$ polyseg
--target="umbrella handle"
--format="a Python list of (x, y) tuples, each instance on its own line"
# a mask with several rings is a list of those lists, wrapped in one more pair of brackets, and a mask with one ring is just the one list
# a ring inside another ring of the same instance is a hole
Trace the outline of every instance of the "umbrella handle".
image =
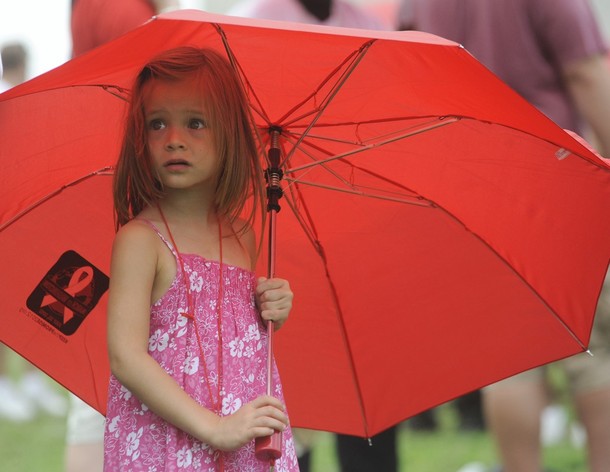
[[(282, 433), (276, 430), (272, 435), (263, 437), (256, 438), (255, 443), (255, 455), (258, 460), (269, 462), (273, 467), (274, 461), (282, 456)], [(274, 325), (272, 321), (267, 321), (268, 332), (268, 336), (267, 377), (267, 394), (272, 395), (272, 371), (273, 349), (273, 341)]]
[(277, 459), (281, 458), (282, 452), (282, 433), (277, 431), (272, 434), (273, 435), (256, 438), (255, 443), (255, 454), (256, 458), (262, 461), (270, 463), (272, 467)]

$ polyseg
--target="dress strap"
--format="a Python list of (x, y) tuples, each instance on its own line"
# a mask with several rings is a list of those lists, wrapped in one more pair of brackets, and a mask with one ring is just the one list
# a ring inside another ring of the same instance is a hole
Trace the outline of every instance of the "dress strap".
[(149, 220), (142, 218), (138, 218), (139, 220), (144, 222), (150, 226), (153, 231), (157, 234), (162, 241), (168, 248), (172, 253), (177, 260), (178, 260), (178, 253), (176, 249), (173, 245), (161, 232), (156, 225)]
[[(219, 264), (219, 286), (217, 302), (217, 337), (218, 341), (217, 360), (217, 366), (218, 384), (216, 402), (213, 394), (209, 379), (210, 379), (206, 361), (202, 342), (197, 324), (197, 320), (189, 279), (186, 272), (183, 259), (175, 241), (168, 223), (160, 206), (156, 205), (162, 219), (172, 244), (170, 247), (174, 248), (179, 267), (182, 273), (186, 289), (188, 311), (181, 315), (193, 321), (196, 336), (199, 347), (204, 372), (204, 376), (210, 397), (211, 404), (215, 405), (214, 412), (220, 416), (222, 411), (223, 366), (222, 345), (223, 347), (222, 328), (222, 308), (224, 295), (223, 264), (222, 227), (220, 220), (218, 220), (219, 255), (220, 259)], [(221, 452), (219, 459), (220, 471), (224, 472), (224, 457)]]

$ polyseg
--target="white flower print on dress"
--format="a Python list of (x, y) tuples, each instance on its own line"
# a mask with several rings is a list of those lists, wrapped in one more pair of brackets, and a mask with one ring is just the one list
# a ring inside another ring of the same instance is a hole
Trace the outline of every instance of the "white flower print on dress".
[(256, 374), (261, 370), (261, 360), (255, 357), (251, 357), (244, 361), (242, 366), (240, 369), (240, 376), (243, 382), (250, 384), (254, 383), (256, 378)]
[(176, 323), (176, 328), (177, 332), (176, 336), (178, 337), (182, 337), (187, 331), (188, 318), (184, 315), (186, 315), (186, 311), (181, 309), (178, 310), (178, 315)]
[(157, 329), (151, 336), (149, 340), (149, 351), (154, 352), (155, 350), (160, 352), (164, 351), (167, 347), (169, 342), (169, 335), (166, 333), (162, 333), (160, 329)]
[(249, 345), (245, 347), (243, 354), (243, 356), (248, 358), (252, 357), (255, 353), (255, 350), (253, 346), (251, 345)]
[(244, 346), (244, 342), (240, 338), (236, 338), (229, 342), (230, 352), (231, 356), (241, 358), (243, 354)]
[(259, 326), (256, 324), (249, 324), (247, 332), (247, 340), (252, 342), (252, 347), (256, 353), (263, 348), (263, 342), (261, 338), (261, 334), (259, 330)]
[[(211, 386), (217, 387), (219, 382), (219, 380), (218, 373), (215, 371), (211, 371), (213, 372), (209, 372), (208, 381), (209, 382)], [(223, 392), (221, 392), (221, 395), (225, 393)]]
[(177, 452), (177, 464), (179, 468), (184, 468), (189, 467), (192, 463), (193, 456), (191, 450), (185, 446)]
[(108, 423), (108, 424), (107, 428), (109, 433), (114, 437), (118, 438), (119, 436), (119, 427), (120, 417), (118, 416), (114, 416)]
[(127, 401), (132, 397), (132, 393), (125, 387), (122, 385), (121, 384), (120, 393), (120, 399), (126, 401)]
[(140, 416), (144, 415), (148, 412), (148, 408), (145, 404), (141, 404), (141, 410), (140, 408), (138, 412), (137, 410), (134, 414), (140, 415)]
[(201, 292), (203, 285), (203, 281), (204, 283), (203, 277), (197, 274), (199, 273), (196, 272), (192, 272), (189, 277), (190, 285), (191, 290), (195, 292)]
[(140, 427), (137, 432), (132, 432), (127, 435), (126, 442), (127, 440), (126, 451), (127, 455), (131, 457), (133, 460), (137, 460), (140, 454), (138, 449), (139, 447), (139, 443), (143, 433), (143, 427)]
[(196, 373), (198, 371), (199, 363), (199, 357), (196, 355), (189, 355), (185, 358), (183, 368), (184, 373), (188, 375), (192, 375)]
[(237, 397), (230, 393), (222, 399), (222, 415), (229, 415), (235, 413), (242, 405), (241, 399)]
[(251, 341), (256, 341), (260, 340), (260, 332), (257, 324), (249, 324), (247, 330), (247, 339), (248, 341), (253, 340)]

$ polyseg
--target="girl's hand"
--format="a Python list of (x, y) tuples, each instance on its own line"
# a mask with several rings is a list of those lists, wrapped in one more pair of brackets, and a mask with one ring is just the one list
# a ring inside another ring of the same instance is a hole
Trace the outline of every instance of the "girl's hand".
[(266, 321), (273, 321), (276, 329), (279, 329), (287, 319), (292, 307), (293, 293), (290, 288), (288, 281), (277, 278), (268, 279), (264, 277), (259, 277), (256, 291), (256, 303), (261, 313), (261, 317)]
[(270, 436), (276, 431), (283, 431), (288, 424), (288, 418), (284, 412), (283, 404), (276, 398), (269, 396), (262, 396), (243, 406), (236, 412), (229, 416), (219, 418), (218, 427), (215, 432), (211, 446), (223, 451), (232, 451), (238, 449), (258, 437)]

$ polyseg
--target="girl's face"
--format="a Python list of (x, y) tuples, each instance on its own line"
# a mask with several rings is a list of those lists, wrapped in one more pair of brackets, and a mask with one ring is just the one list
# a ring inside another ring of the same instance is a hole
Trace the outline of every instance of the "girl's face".
[(144, 113), (147, 132), (147, 142), (154, 169), (166, 189), (184, 189), (203, 186), (213, 189), (218, 175), (219, 161), (206, 113), (203, 94), (196, 80), (186, 79), (177, 81), (152, 80), (146, 87), (144, 98)]

